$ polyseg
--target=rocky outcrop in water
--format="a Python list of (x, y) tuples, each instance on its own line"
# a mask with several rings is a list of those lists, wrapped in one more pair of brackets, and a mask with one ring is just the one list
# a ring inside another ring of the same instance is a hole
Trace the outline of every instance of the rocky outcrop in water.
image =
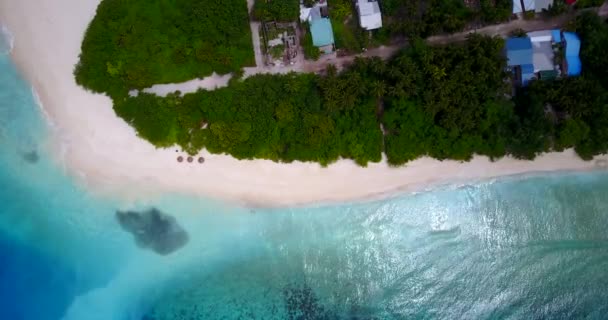
[(329, 313), (321, 304), (310, 287), (306, 286), (289, 286), (283, 289), (283, 296), (288, 319), (317, 320), (335, 319), (335, 317), (331, 317)]
[(37, 151), (34, 150), (29, 152), (23, 153), (23, 155), (22, 156), (25, 161), (31, 164), (37, 163), (39, 160), (39, 153), (38, 155)]
[(123, 229), (133, 235), (136, 243), (141, 248), (150, 249), (161, 255), (167, 255), (181, 248), (188, 242), (189, 238), (187, 233), (177, 222), (175, 218), (163, 213), (155, 208), (140, 212), (134, 211), (116, 211), (116, 217)]

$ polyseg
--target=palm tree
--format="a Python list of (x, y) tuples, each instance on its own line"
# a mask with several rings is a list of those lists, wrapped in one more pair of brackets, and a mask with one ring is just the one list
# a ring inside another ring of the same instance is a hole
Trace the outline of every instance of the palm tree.
[(376, 80), (371, 83), (370, 92), (376, 97), (377, 101), (377, 105), (376, 114), (379, 119), (382, 115), (384, 111), (384, 103), (383, 98), (387, 91), (387, 87), (386, 83), (380, 80)]

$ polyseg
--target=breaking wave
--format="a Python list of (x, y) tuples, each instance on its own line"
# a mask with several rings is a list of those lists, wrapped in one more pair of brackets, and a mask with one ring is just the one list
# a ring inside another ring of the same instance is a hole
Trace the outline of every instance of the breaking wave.
[(55, 124), (45, 108), (45, 107), (38, 93), (35, 88), (31, 85), (31, 92), (34, 100), (36, 104), (39, 108), (41, 113), (49, 126), (51, 129), (55, 128)]

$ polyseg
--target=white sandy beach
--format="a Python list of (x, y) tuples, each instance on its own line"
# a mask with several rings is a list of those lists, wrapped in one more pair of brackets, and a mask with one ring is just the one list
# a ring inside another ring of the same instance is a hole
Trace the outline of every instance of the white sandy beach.
[(203, 164), (176, 163), (176, 149), (158, 150), (137, 136), (133, 129), (115, 115), (109, 98), (87, 92), (75, 83), (72, 72), (77, 61), (83, 34), (100, 0), (2, 0), (0, 4), (0, 23), (6, 25), (16, 37), (13, 58), (25, 77), (35, 88), (54, 127), (50, 142), (59, 162), (77, 179), (96, 192), (125, 197), (131, 201), (169, 192), (178, 192), (266, 206), (278, 206), (317, 202), (346, 201), (392, 194), (397, 191), (413, 191), (423, 189), (430, 185), (457, 182), (474, 181), (500, 176), (536, 172), (562, 170), (588, 170), (596, 167), (596, 162), (583, 162), (571, 151), (544, 155), (535, 161), (520, 161), (508, 158), (493, 163), (481, 156), (467, 163), (420, 159), (400, 168), (391, 168), (385, 163), (373, 164), (366, 168), (357, 167), (352, 161), (341, 161), (326, 168), (312, 163), (280, 164), (265, 160), (239, 161), (228, 156), (203, 154), (207, 161)]

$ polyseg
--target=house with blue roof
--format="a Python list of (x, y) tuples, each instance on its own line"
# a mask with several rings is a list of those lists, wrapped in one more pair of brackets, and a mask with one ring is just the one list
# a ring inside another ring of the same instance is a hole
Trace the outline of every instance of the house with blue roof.
[(581, 61), (579, 56), (580, 50), (580, 40), (577, 34), (573, 32), (564, 32), (563, 36), (565, 47), (565, 64), (566, 74), (569, 76), (577, 76), (581, 74), (582, 68)]
[(534, 72), (533, 57), (532, 43), (529, 37), (516, 37), (507, 39), (506, 44), (507, 66), (510, 67), (514, 74), (516, 80), (525, 86), (535, 76)]
[(552, 37), (554, 42), (557, 43), (561, 43), (561, 31), (558, 29), (555, 29), (551, 30)]
[[(570, 32), (563, 32), (557, 29), (552, 30), (547, 30), (530, 32), (524, 37), (514, 37), (506, 40), (506, 47), (507, 65), (514, 74), (514, 78), (517, 84), (525, 86), (533, 79), (547, 80), (557, 78), (561, 76), (578, 76), (581, 72), (581, 63), (579, 55), (580, 49), (580, 40), (576, 33)], [(564, 55), (556, 55), (561, 52), (560, 48), (564, 50)]]

